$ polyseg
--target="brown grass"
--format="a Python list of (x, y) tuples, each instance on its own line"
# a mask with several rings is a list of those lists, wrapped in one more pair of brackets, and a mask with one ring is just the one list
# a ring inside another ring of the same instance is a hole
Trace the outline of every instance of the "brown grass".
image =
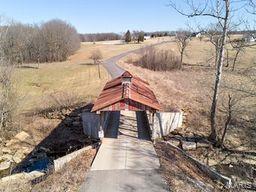
[(148, 81), (156, 96), (165, 109), (166, 110), (178, 109), (182, 109), (187, 115), (186, 127), (192, 126), (197, 128), (199, 132), (203, 130), (203, 131), (207, 130), (207, 124), (206, 109), (209, 108), (209, 98), (210, 94), (209, 89), (210, 81), (213, 77), (211, 71), (195, 70), (192, 71), (188, 69), (179, 70), (168, 72), (154, 72), (150, 70), (135, 66), (131, 64), (125, 64), (124, 62), (120, 62), (120, 65), (131, 72), (131, 73), (135, 74)]
[[(186, 133), (193, 133), (206, 136), (210, 133), (209, 119), (209, 115), (212, 93), (213, 82), (215, 74), (215, 71), (213, 67), (192, 67), (184, 66), (182, 70), (163, 72), (153, 71), (146, 69), (127, 63), (127, 59), (132, 57), (128, 56), (122, 59), (119, 63), (123, 68), (128, 70), (132, 73), (148, 81), (161, 104), (164, 106), (165, 110), (180, 109), (185, 112), (185, 120), (182, 131)], [(250, 97), (247, 97), (240, 101), (240, 105), (245, 109), (245, 112), (236, 114), (235, 118), (240, 119), (237, 124), (232, 126), (238, 128), (236, 129), (230, 128), (227, 135), (226, 144), (236, 148), (242, 146), (248, 149), (255, 148), (255, 142), (252, 142), (252, 135), (256, 135), (254, 129), (249, 126), (242, 121), (241, 118), (246, 119), (254, 119), (253, 115), (255, 112), (256, 100)], [(249, 81), (248, 75), (244, 74), (241, 68), (239, 73), (237, 72), (231, 72), (225, 68), (224, 70), (222, 80), (222, 86), (228, 86), (235, 87), (242, 85), (249, 87), (253, 90), (256, 86), (248, 82)], [(237, 91), (229, 89), (223, 87), (219, 97), (219, 104), (220, 108), (224, 104), (226, 92), (237, 93)], [(218, 125), (220, 130), (218, 131), (221, 135), (223, 124), (224, 126), (225, 115), (219, 111), (218, 114)], [(166, 44), (162, 45), (163, 49), (166, 49)], [(133, 58), (137, 58), (134, 55)], [(158, 47), (160, 50), (161, 46)]]
[(46, 180), (34, 186), (32, 190), (30, 191), (39, 192), (47, 192), (52, 191), (56, 192), (71, 191), (78, 191), (80, 186), (84, 180), (85, 178), (86, 173), (90, 167), (92, 161), (95, 155), (96, 151), (95, 149), (92, 149), (80, 155), (75, 159), (69, 162), (63, 169), (48, 176)]
[(178, 152), (173, 149), (171, 149), (166, 145), (163, 143), (157, 143), (156, 146), (156, 151), (160, 159), (163, 174), (168, 184), (172, 190), (173, 191), (197, 191), (195, 192), (203, 191), (203, 189), (210, 191), (220, 191), (219, 186), (218, 186), (206, 175), (195, 165), (188, 160)]
[[(183, 62), (186, 63), (197, 65), (202, 65), (200, 64), (207, 65), (212, 65), (214, 62), (214, 48), (207, 38), (205, 38), (201, 41), (200, 42), (198, 38), (193, 38), (189, 43), (187, 48), (186, 49)], [(256, 51), (255, 48), (248, 48), (250, 47), (246, 48), (244, 53), (242, 53), (238, 59), (237, 67), (240, 68), (244, 68), (251, 67), (255, 66), (256, 54), (255, 55)], [(169, 50), (170, 49), (179, 56), (177, 45), (175, 41), (172, 41), (172, 42), (157, 46), (158, 48), (163, 49)], [(234, 57), (235, 53), (234, 51), (230, 51), (228, 56), (232, 59)], [(231, 45), (227, 45), (227, 48), (231, 49)]]

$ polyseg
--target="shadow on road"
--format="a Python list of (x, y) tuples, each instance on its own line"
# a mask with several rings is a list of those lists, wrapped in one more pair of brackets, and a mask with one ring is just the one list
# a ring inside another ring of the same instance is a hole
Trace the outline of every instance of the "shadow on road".
[(118, 138), (118, 131), (120, 123), (120, 111), (113, 111), (108, 113), (111, 113), (109, 114), (109, 118), (107, 126), (105, 132), (105, 137), (108, 138)]
[(114, 112), (110, 112), (109, 120), (105, 131), (105, 137), (108, 138), (118, 138), (119, 136), (123, 136), (145, 140), (150, 140), (150, 129), (147, 116), (145, 112), (141, 111), (134, 112), (134, 116), (129, 116), (122, 114), (118, 111), (112, 111)]

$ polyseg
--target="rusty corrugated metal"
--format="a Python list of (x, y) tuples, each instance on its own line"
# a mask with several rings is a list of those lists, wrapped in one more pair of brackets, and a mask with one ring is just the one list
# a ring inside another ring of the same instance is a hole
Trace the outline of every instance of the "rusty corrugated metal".
[[(118, 111), (123, 110), (142, 111), (146, 110), (153, 111), (160, 110), (161, 108), (159, 103), (156, 98), (154, 93), (149, 87), (149, 83), (145, 81), (140, 78), (133, 75), (126, 70), (121, 76), (114, 79), (106, 83), (106, 84), (98, 98), (94, 104), (92, 111)], [(122, 83), (122, 80), (126, 78), (131, 79), (131, 83)]]

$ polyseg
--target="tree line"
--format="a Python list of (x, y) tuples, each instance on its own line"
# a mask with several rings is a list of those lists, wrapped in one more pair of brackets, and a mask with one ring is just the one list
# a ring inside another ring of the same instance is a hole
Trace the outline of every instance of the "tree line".
[(3, 55), (10, 64), (18, 65), (22, 65), (23, 63), (27, 63), (38, 62), (36, 63), (49, 62), (64, 61), (73, 53), (80, 48), (80, 41), (79, 36), (75, 28), (70, 24), (61, 20), (56, 19), (37, 25), (31, 25), (13, 22), (13, 23), (1, 27), (2, 34), (1, 39)]
[(87, 42), (104, 41), (115, 40), (119, 40), (123, 37), (121, 35), (114, 33), (92, 33), (88, 34), (79, 34), (80, 38), (81, 41), (83, 42)]
[(146, 32), (134, 30), (135, 31), (130, 32), (130, 30), (129, 30), (123, 35), (115, 33), (93, 33), (83, 34), (79, 34), (81, 42), (91, 42), (102, 41), (119, 40), (123, 39), (124, 40), (127, 42), (134, 41), (142, 41), (144, 40), (144, 36), (149, 36), (152, 38), (156, 37), (173, 36), (175, 35), (175, 31), (164, 31), (150, 32)]

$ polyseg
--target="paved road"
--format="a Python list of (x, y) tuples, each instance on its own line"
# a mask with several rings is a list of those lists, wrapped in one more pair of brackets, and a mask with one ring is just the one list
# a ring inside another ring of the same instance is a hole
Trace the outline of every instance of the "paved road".
[(121, 117), (119, 113), (114, 113), (109, 124), (110, 125), (114, 122), (121, 122), (118, 126), (109, 126), (109, 131), (107, 132), (105, 137), (93, 163), (91, 169), (87, 175), (85, 181), (82, 186), (80, 192), (131, 192), (135, 191), (140, 192), (168, 192), (168, 187), (162, 178), (159, 172), (160, 164), (152, 143), (150, 140), (149, 129), (145, 116), (141, 112), (137, 112), (135, 117), (135, 112), (121, 112)]
[(117, 62), (122, 58), (132, 53), (138, 53), (143, 49), (150, 46), (155, 46), (167, 43), (173, 41), (169, 40), (171, 41), (165, 41), (157, 43), (150, 45), (145, 46), (141, 48), (125, 52), (118, 55), (110, 58), (104, 61), (103, 60), (103, 65), (107, 70), (109, 74), (110, 74), (112, 78), (115, 78), (121, 75), (124, 71), (124, 69), (123, 69), (117, 65)]

